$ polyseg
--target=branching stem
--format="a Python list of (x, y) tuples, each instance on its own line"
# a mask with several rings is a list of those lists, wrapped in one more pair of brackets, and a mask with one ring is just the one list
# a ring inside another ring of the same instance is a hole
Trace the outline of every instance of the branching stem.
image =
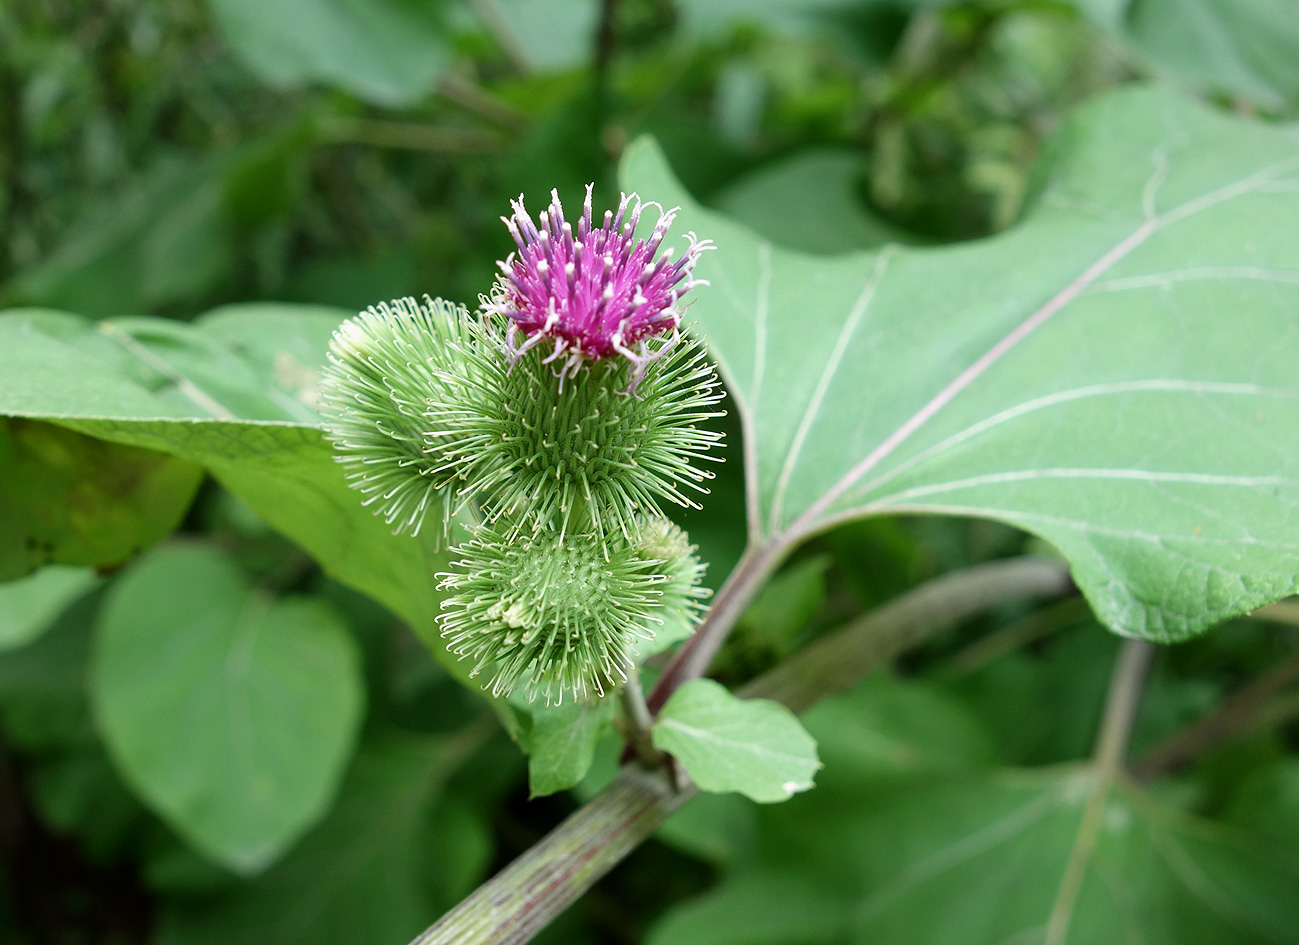
[(791, 549), (787, 543), (772, 541), (747, 550), (719, 591), (702, 623), (691, 638), (683, 644), (656, 684), (648, 699), (648, 705), (651, 713), (657, 713), (676, 689), (685, 682), (703, 675), (738, 619), (762, 586)]
[[(674, 785), (666, 768), (649, 771), (637, 760), (625, 765), (614, 782), (508, 867), (469, 896), (412, 944), (417, 945), (522, 945), (569, 906), (697, 792), (693, 784)], [(906, 648), (992, 605), (1025, 596), (1060, 595), (1073, 590), (1065, 564), (1051, 558), (1022, 558), (991, 563), (940, 578), (910, 592), (797, 653), (741, 690), (744, 696), (774, 698), (800, 711), (824, 697), (847, 687)], [(748, 560), (749, 574), (766, 574), (775, 563)], [(735, 617), (743, 605), (737, 602), (729, 606)]]

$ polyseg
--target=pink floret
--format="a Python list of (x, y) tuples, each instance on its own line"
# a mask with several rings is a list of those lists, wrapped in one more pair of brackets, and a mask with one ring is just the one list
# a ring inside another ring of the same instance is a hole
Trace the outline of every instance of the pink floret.
[[(592, 185), (587, 186), (582, 216), (576, 230), (565, 220), (557, 191), (553, 191), (549, 209), (540, 213), (536, 224), (524, 207), (522, 195), (512, 203), (513, 215), (503, 219), (519, 249), (498, 264), (502, 273), (482, 309), (511, 319), (506, 348), (514, 359), (537, 345), (553, 346), (545, 360), (558, 362), (560, 377), (576, 372), (585, 360), (624, 356), (633, 363), (633, 385), (649, 363), (673, 345), (682, 317), (681, 297), (691, 288), (706, 282), (690, 277), (697, 258), (713, 244), (687, 233), (688, 247), (677, 262), (671, 248), (655, 258), (678, 209), (664, 212), (658, 203), (642, 203), (636, 195), (623, 195), (616, 215), (607, 210), (599, 229), (592, 225)], [(634, 238), (643, 208), (656, 207), (660, 216), (648, 240)], [(671, 332), (665, 343), (651, 349), (645, 341)]]

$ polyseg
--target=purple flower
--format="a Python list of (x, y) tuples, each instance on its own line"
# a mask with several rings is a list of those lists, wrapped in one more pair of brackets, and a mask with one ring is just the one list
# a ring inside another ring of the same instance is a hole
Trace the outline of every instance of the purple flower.
[[(483, 299), (483, 310), (511, 319), (506, 345), (512, 359), (540, 344), (554, 345), (545, 362), (560, 361), (560, 378), (575, 372), (586, 360), (623, 356), (633, 364), (632, 387), (643, 374), (646, 365), (674, 344), (682, 316), (681, 297), (689, 288), (706, 282), (690, 277), (699, 255), (713, 244), (687, 233), (688, 247), (677, 262), (672, 248), (655, 257), (679, 207), (664, 212), (661, 205), (624, 194), (616, 215), (607, 210), (599, 229), (592, 225), (592, 185), (588, 185), (577, 233), (565, 219), (557, 191), (552, 191), (551, 206), (539, 214), (538, 225), (524, 208), (522, 195), (512, 203), (513, 216), (503, 219), (519, 249), (498, 264), (502, 272), (489, 299)], [(643, 208), (656, 207), (660, 216), (648, 240), (634, 239)], [(645, 341), (671, 331), (666, 343), (651, 349)]]

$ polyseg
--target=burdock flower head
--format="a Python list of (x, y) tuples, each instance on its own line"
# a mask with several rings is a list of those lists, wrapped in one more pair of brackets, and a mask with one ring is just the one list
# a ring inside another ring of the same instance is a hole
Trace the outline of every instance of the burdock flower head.
[[(398, 532), (417, 534), (429, 518), (439, 539), (451, 536), (453, 524), (470, 535), (453, 548), (439, 623), (450, 653), (474, 663), (471, 675), (485, 674), (493, 694), (554, 702), (603, 696), (623, 683), (635, 662), (692, 632), (704, 609), (703, 566), (685, 534), (661, 516), (660, 502), (698, 508), (692, 494), (704, 494), (722, 432), (713, 428), (724, 392), (700, 340), (682, 329), (682, 294), (699, 283), (690, 273), (707, 243), (690, 234), (681, 259), (659, 250), (675, 213), (629, 195), (594, 228), (590, 187), (576, 232), (564, 218), (557, 195), (537, 227), (518, 200), (508, 224), (518, 244), (481, 315), (440, 299), (403, 299), (376, 306), (343, 323), (335, 334), (322, 378), (322, 425), (351, 486)], [(660, 209), (652, 234), (638, 241), (635, 229), (646, 206)]]
[[(565, 218), (557, 190), (552, 192), (552, 202), (535, 224), (521, 197), (512, 203), (513, 215), (503, 219), (519, 249), (499, 263), (502, 273), (489, 298), (483, 298), (483, 311), (504, 316), (511, 321), (506, 346), (513, 359), (537, 345), (550, 346), (545, 361), (558, 362), (560, 377), (574, 374), (586, 360), (623, 356), (633, 364), (632, 386), (638, 382), (647, 364), (673, 344), (682, 316), (681, 298), (692, 286), (706, 283), (691, 276), (699, 255), (713, 244), (687, 233), (688, 247), (676, 262), (672, 248), (658, 252), (677, 211), (624, 193), (616, 214), (607, 210), (598, 229), (592, 222), (592, 185), (587, 186), (582, 215), (575, 230)], [(648, 240), (635, 237), (643, 209), (654, 206), (660, 216)], [(646, 343), (649, 339), (667, 335), (663, 343), (653, 348)]]

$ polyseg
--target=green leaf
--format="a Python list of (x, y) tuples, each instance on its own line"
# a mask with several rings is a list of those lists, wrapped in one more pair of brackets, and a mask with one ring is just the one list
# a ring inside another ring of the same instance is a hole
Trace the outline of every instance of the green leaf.
[(81, 596), (97, 582), (93, 570), (55, 565), (44, 568), (24, 578), (0, 585), (0, 652), (25, 646), (37, 638), (48, 629), (69, 604)]
[(1073, 0), (1093, 20), (1126, 36), (1155, 66), (1195, 92), (1224, 94), (1240, 97), (1269, 110), (1290, 110), (1299, 104), (1299, 61), (1293, 52), (1299, 44), (1299, 20), (1292, 0), (1083, 0)]
[(751, 542), (780, 550), (844, 520), (872, 515), (931, 513), (994, 518), (1041, 535), (1069, 557), (1075, 579), (1103, 621), (1119, 633), (1161, 641), (1179, 640), (1295, 591), (1299, 495), (1299, 427), (1293, 423), (1299, 335), (1292, 330), (1299, 302), (1299, 156), (1299, 139), (1291, 131), (1220, 115), (1165, 91), (1136, 88), (1098, 99), (1072, 116), (1053, 145), (1040, 200), (1019, 227), (992, 238), (941, 248), (888, 247), (880, 252), (821, 258), (788, 252), (701, 207), (678, 184), (652, 142), (629, 148), (621, 175), (625, 188), (683, 208), (677, 226), (716, 241), (718, 249), (702, 256), (696, 273), (712, 285), (699, 291), (691, 311), (719, 363), (744, 426)]
[(479, 879), (489, 850), (482, 828), (455, 822), (465, 809), (452, 817), (440, 816), (438, 803), (446, 779), (462, 760), (466, 746), (455, 740), (387, 738), (364, 748), (351, 768), (333, 812), (284, 859), (264, 875), (206, 899), (178, 899), (165, 906), (155, 941), (160, 945), (355, 945), (360, 942), (397, 943), (409, 941), (455, 901), (452, 896), (463, 891), (459, 878), (467, 867)]
[(613, 700), (605, 699), (590, 704), (580, 703), (554, 707), (537, 704), (529, 706), (530, 726), (520, 738), (521, 745), (528, 755), (529, 793), (534, 798), (548, 795), (576, 786), (590, 770), (597, 746), (611, 718)]
[(127, 781), (148, 804), (200, 851), (237, 871), (254, 873), (270, 864), (328, 809), (348, 760), (361, 718), (364, 693), (358, 654), (344, 624), (320, 601), (298, 597), (275, 599), (251, 587), (236, 565), (222, 553), (199, 546), (160, 549), (131, 567), (110, 590), (101, 613), (92, 667), (92, 691), (97, 718), (111, 753)]
[[(896, 680), (882, 673), (814, 708), (804, 719), (826, 763), (815, 791), (786, 805), (753, 808), (761, 841), (750, 856), (734, 859), (730, 874), (716, 889), (669, 912), (647, 937), (648, 945), (750, 945), (816, 942), (970, 945), (1024, 941), (1095, 945), (1139, 941), (1202, 945), (1252, 945), (1295, 942), (1299, 905), (1291, 894), (1299, 869), (1266, 830), (1232, 830), (1167, 808), (1131, 787), (1111, 788), (1090, 827), (1083, 815), (1096, 778), (1089, 766), (1056, 767), (1040, 771), (988, 770), (993, 740), (965, 707), (928, 683)], [(1074, 869), (1081, 882), (1072, 901), (1064, 877), (1081, 836), (1095, 837), (1095, 847)], [(1256, 826), (1270, 828), (1276, 821), (1265, 815)], [(1057, 913), (1053, 939), (1045, 931)]]
[(752, 855), (758, 840), (754, 805), (741, 795), (704, 793), (697, 796), (666, 820), (655, 834), (656, 839), (699, 859), (723, 867), (731, 867)]
[(316, 81), (344, 90), (375, 104), (387, 106), (410, 105), (429, 92), (450, 61), (441, 3), (410, 3), (399, 0), (296, 0), (268, 5), (251, 0), (208, 0), (213, 13), (235, 53), (261, 80), (276, 87), (295, 87)]
[(746, 175), (715, 196), (711, 202), (716, 209), (778, 246), (814, 253), (833, 253), (877, 247), (890, 242), (910, 242), (902, 231), (868, 211), (863, 201), (862, 190), (866, 165), (860, 152), (810, 149)]
[[(168, 454), (200, 464), (274, 528), (303, 547), (334, 577), (380, 601), (412, 626), (448, 670), (476, 691), (479, 684), (467, 682), (468, 666), (447, 654), (435, 622), (441, 600), (436, 575), (448, 562), (431, 531), (420, 538), (398, 537), (349, 490), (312, 407), (328, 338), (346, 314), (340, 310), (311, 306), (258, 304), (220, 308), (190, 326), (162, 319), (132, 319), (95, 323), (67, 314), (34, 309), (0, 313), (0, 414), (40, 418), (103, 439)], [(514, 712), (500, 700), (489, 699), (509, 731), (518, 730)]]
[(817, 740), (818, 751), (837, 781), (895, 780), (920, 775), (978, 769), (994, 760), (993, 739), (966, 706), (931, 685), (920, 681), (900, 681), (885, 672), (877, 672), (843, 695), (820, 702), (805, 715), (802, 722)]
[(1299, 760), (1291, 755), (1253, 774), (1233, 794), (1225, 816), (1229, 822), (1268, 837), (1280, 847), (1295, 855), (1299, 852), (1299, 820), (1294, 815), (1299, 806)]
[[(860, 807), (854, 816), (821, 821), (817, 836), (824, 849), (799, 855), (785, 848), (708, 895), (671, 913), (649, 936), (650, 945), (732, 945), (800, 941), (889, 942), (898, 945), (940, 941), (954, 945), (986, 945), (991, 942), (1066, 941), (1071, 945), (1107, 945), (1126, 941), (1175, 942), (1179, 945), (1252, 945), (1296, 942), (1299, 906), (1292, 893), (1299, 871), (1260, 840), (1159, 808), (1142, 795), (1123, 792), (1111, 797), (1074, 901), (1061, 893), (1088, 791), (1089, 777), (1075, 773), (1049, 776), (1007, 775), (989, 779), (908, 788), (887, 800)], [(747, 933), (756, 907), (765, 915), (789, 915), (778, 937)], [(801, 812), (805, 820), (815, 817), (813, 795)], [(814, 890), (819, 908), (807, 907)]]
[(597, 0), (496, 0), (495, 4), (530, 66), (545, 73), (581, 67), (590, 60), (600, 15), (600, 6)]
[(92, 566), (115, 566), (156, 542), (176, 527), (192, 500), (201, 480), (201, 469), (190, 463), (147, 451), (107, 443), (44, 422), (0, 417), (0, 580), (11, 580), (49, 563)]
[(652, 729), (653, 746), (677, 758), (701, 790), (717, 793), (739, 792), (761, 803), (777, 803), (812, 787), (813, 777), (820, 766), (815, 743), (789, 709), (768, 700), (741, 700), (713, 680), (695, 679), (679, 688), (663, 707)]

